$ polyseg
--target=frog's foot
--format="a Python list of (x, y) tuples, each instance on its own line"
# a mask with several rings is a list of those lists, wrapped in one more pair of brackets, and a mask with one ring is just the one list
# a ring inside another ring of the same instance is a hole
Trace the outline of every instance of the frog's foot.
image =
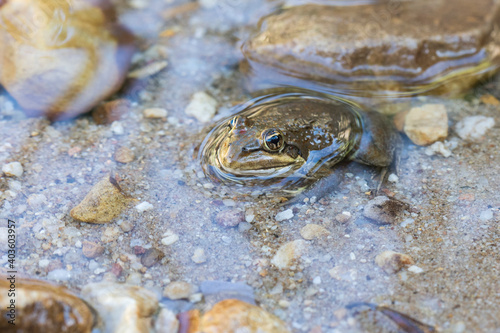
[(299, 203), (303, 203), (306, 198), (316, 197), (316, 199), (320, 199), (333, 192), (338, 186), (344, 178), (345, 175), (348, 171), (347, 167), (349, 163), (342, 163), (335, 166), (334, 170), (327, 175), (321, 178), (314, 184), (310, 187), (302, 191), (286, 202), (282, 203), (283, 206), (293, 204)]

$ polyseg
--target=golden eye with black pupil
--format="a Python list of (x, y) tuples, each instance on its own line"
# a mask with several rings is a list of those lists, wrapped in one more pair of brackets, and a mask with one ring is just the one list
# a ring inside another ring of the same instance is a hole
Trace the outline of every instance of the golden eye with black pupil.
[(262, 133), (264, 149), (270, 152), (274, 152), (278, 151), (282, 149), (284, 145), (284, 136), (279, 130), (275, 129), (271, 129), (264, 131), (263, 134)]

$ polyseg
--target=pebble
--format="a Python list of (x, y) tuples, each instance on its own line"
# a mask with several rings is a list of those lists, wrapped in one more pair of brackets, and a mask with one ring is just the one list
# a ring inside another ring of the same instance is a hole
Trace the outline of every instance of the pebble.
[(237, 332), (251, 332), (274, 333), (288, 333), (290, 332), (283, 321), (277, 317), (269, 313), (257, 306), (235, 299), (226, 299), (215, 304), (211, 310), (207, 311), (201, 318), (197, 310), (191, 311), (190, 315), (189, 332), (194, 333)]
[(366, 204), (364, 208), (363, 215), (368, 218), (382, 224), (391, 224), (395, 223), (398, 218), (402, 215), (404, 211), (410, 208), (409, 205), (403, 202), (383, 196), (378, 196), (371, 200)]
[(146, 65), (143, 67), (130, 71), (127, 75), (128, 78), (141, 79), (151, 76), (152, 76), (158, 73), (168, 66), (168, 62), (164, 60), (159, 60)]
[(108, 223), (119, 216), (122, 212), (129, 204), (132, 199), (124, 194), (115, 179), (111, 176), (107, 176), (100, 181), (94, 186), (80, 203), (70, 211), (71, 218), (84, 222), (101, 224)]
[[(105, 10), (93, 1), (75, 6), (62, 5), (60, 0), (29, 0), (25, 1), (9, 1), (0, 7), (0, 17), (16, 17), (8, 28), (0, 27), (0, 69), (0, 83), (27, 113), (47, 116), (51, 121), (71, 118), (88, 111), (100, 102), (118, 90), (124, 81), (135, 48), (133, 36), (114, 20), (115, 15), (112, 7), (107, 5)], [(71, 31), (71, 38), (59, 38), (56, 43), (53, 36), (55, 31)], [(39, 22), (30, 28), (25, 22)], [(16, 31), (23, 35), (16, 35)]]
[(442, 142), (436, 142), (426, 148), (424, 153), (428, 156), (432, 156), (436, 154), (439, 154), (445, 157), (448, 157), (452, 155), (452, 153), (450, 149)]
[(411, 273), (419, 274), (425, 271), (421, 268), (415, 265), (411, 265), (413, 266), (408, 267), (408, 271), (413, 272)]
[(198, 92), (193, 95), (191, 100), (185, 110), (186, 114), (195, 118), (201, 122), (207, 122), (211, 120), (216, 113), (217, 101), (211, 96), (204, 92)]
[(409, 256), (405, 254), (397, 253), (393, 251), (385, 251), (376, 256), (375, 261), (376, 264), (383, 269), (386, 273), (391, 274), (399, 272), (403, 268), (409, 266), (414, 265), (414, 260)]
[(121, 230), (119, 227), (115, 226), (112, 226), (105, 228), (103, 232), (102, 231), (101, 241), (104, 243), (109, 243), (117, 240), (121, 234)]
[(129, 231), (133, 230), (134, 226), (130, 221), (126, 220), (127, 221), (122, 221), (119, 225), (122, 230), (122, 231), (127, 232), (131, 232)]
[(272, 257), (271, 263), (280, 269), (288, 268), (289, 267), (306, 252), (307, 248), (307, 243), (303, 240), (296, 240), (284, 244), (280, 246), (273, 258)]
[(142, 213), (149, 210), (153, 209), (155, 207), (152, 204), (146, 201), (144, 201), (135, 206), (136, 210), (140, 213)]
[(216, 215), (215, 220), (220, 226), (227, 227), (236, 227), (240, 222), (244, 222), (245, 220), (243, 212), (238, 209), (227, 209), (221, 211)]
[(441, 104), (426, 104), (420, 107), (415, 107), (410, 110), (405, 119), (404, 132), (410, 139), (414, 143), (422, 146), (431, 144), (437, 141), (445, 139), (448, 135), (448, 118), (445, 106)]
[(46, 196), (42, 194), (32, 194), (28, 196), (27, 201), (28, 205), (32, 208), (35, 209), (39, 209), (46, 205), (47, 200)]
[(121, 122), (119, 121), (113, 121), (110, 127), (111, 131), (116, 135), (122, 135), (125, 133), (124, 128)]
[(155, 331), (159, 333), (177, 333), (179, 330), (179, 322), (176, 316), (173, 312), (166, 308), (162, 308), (159, 313), (155, 322)]
[(91, 259), (95, 258), (104, 253), (105, 248), (99, 244), (85, 240), (83, 242), (82, 251), (83, 255), (88, 258)]
[(325, 227), (315, 224), (307, 224), (307, 225), (303, 227), (300, 231), (301, 236), (306, 240), (310, 240), (324, 236), (328, 236), (330, 233)]
[(147, 333), (151, 332), (153, 325), (152, 318), (158, 307), (158, 299), (155, 293), (139, 286), (124, 284), (105, 282), (95, 283), (84, 286), (82, 290), (82, 295), (97, 311), (101, 318), (105, 318), (103, 332), (114, 333)]
[(6, 176), (11, 177), (15, 177), (20, 178), (22, 175), (24, 170), (20, 162), (12, 162), (2, 166), (2, 171)]
[(165, 256), (164, 253), (157, 249), (153, 247), (153, 248), (148, 249), (144, 254), (141, 259), (141, 264), (148, 268), (151, 267), (157, 263)]
[(345, 211), (340, 214), (337, 214), (335, 217), (336, 221), (343, 224), (348, 222), (351, 218), (352, 216), (350, 212)]
[(166, 246), (172, 245), (173, 244), (179, 240), (179, 236), (171, 231), (169, 230), (163, 234), (163, 238), (161, 239), (161, 243)]
[(196, 248), (192, 257), (191, 258), (191, 259), (194, 263), (199, 264), (206, 262), (207, 258), (203, 248)]
[(132, 150), (126, 147), (120, 147), (115, 151), (114, 158), (117, 162), (118, 162), (126, 164), (127, 163), (134, 161), (135, 157), (135, 156)]
[(143, 113), (146, 118), (151, 118), (155, 119), (162, 118), (166, 118), (168, 114), (168, 112), (166, 109), (160, 108), (150, 108), (143, 110)]
[(120, 120), (123, 116), (130, 112), (131, 104), (129, 100), (125, 99), (119, 99), (111, 101), (105, 102), (100, 105), (93, 110), (92, 115), (94, 122), (99, 125), (107, 125), (111, 124), (116, 121)]
[(495, 123), (495, 119), (491, 117), (481, 116), (470, 116), (466, 117), (456, 124), (455, 129), (457, 133), (463, 140), (470, 141), (479, 141), (483, 140), (485, 135), (487, 131), (494, 127)]
[(176, 282), (172, 282), (166, 286), (163, 292), (163, 296), (173, 300), (181, 299), (185, 299), (189, 298), (189, 296), (197, 291), (197, 288), (191, 284), (183, 281), (174, 281)]
[(392, 183), (397, 183), (399, 181), (399, 177), (398, 176), (394, 174), (390, 174), (388, 178), (388, 181)]
[[(0, 309), (0, 315), (3, 321), (0, 325), (1, 332), (64, 332), (87, 333), (92, 331), (96, 321), (93, 310), (85, 302), (65, 288), (48, 283), (40, 280), (22, 279), (17, 275), (14, 281), (9, 281), (7, 276), (0, 274), (0, 302), (3, 306)], [(15, 299), (19, 300), (15, 304), (15, 326), (8, 324), (9, 316), (9, 310), (7, 306), (13, 298), (8, 296), (11, 283), (14, 283), (15, 293)]]
[(487, 221), (492, 219), (493, 217), (493, 212), (490, 210), (485, 210), (480, 213), (480, 215), (479, 219), (482, 221)]
[(286, 220), (288, 220), (294, 217), (294, 214), (292, 209), (287, 209), (287, 210), (280, 212), (275, 216), (275, 220), (279, 222)]

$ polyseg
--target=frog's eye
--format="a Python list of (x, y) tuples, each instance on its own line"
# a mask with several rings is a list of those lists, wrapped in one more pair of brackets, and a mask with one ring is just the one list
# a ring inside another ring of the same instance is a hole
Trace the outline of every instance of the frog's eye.
[(263, 139), (264, 149), (270, 152), (274, 152), (278, 151), (282, 149), (284, 145), (284, 136), (279, 130), (275, 129), (271, 129), (264, 131), (262, 134)]
[(236, 126), (239, 118), (240, 117), (236, 116), (234, 117), (229, 121), (228, 126), (232, 129)]

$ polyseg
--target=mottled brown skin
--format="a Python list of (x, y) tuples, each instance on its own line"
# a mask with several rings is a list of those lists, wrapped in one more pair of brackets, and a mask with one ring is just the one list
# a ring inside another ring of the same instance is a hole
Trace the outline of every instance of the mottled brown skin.
[[(393, 126), (384, 116), (376, 112), (365, 112), (355, 105), (347, 101), (301, 94), (284, 94), (270, 97), (243, 110), (232, 117), (224, 120), (209, 134), (201, 149), (201, 157), (204, 170), (213, 178), (226, 182), (233, 182), (249, 185), (260, 184), (295, 192), (306, 187), (329, 174), (334, 166), (343, 161), (354, 161), (368, 165), (385, 168), (390, 166), (394, 160), (395, 151), (400, 139)], [(270, 149), (266, 146), (270, 131), (282, 137), (276, 149)]]

